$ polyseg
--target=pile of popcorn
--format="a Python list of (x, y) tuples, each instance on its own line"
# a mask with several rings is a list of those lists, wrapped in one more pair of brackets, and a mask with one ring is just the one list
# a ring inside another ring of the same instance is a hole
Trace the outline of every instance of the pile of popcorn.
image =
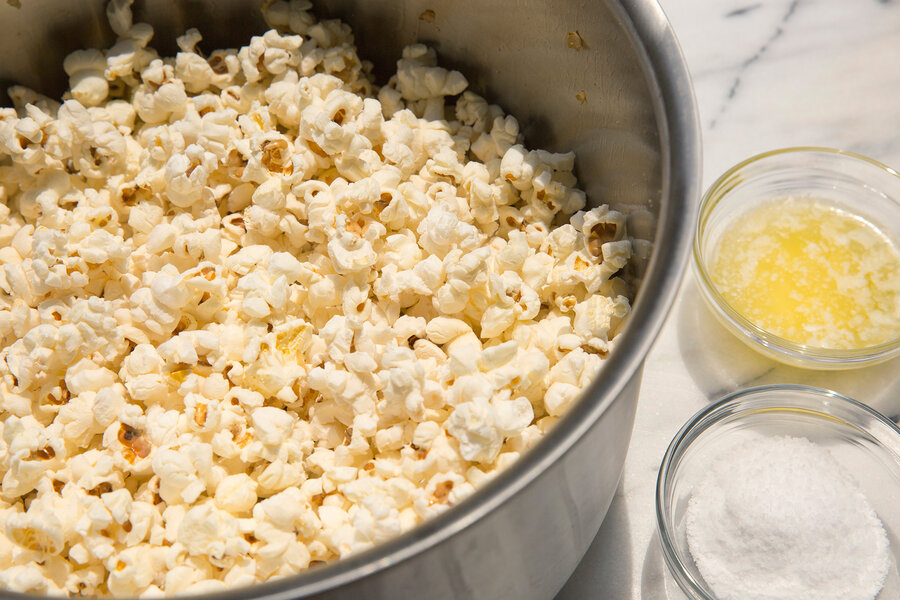
[(161, 58), (148, 46), (153, 28), (133, 21), (129, 0), (113, 0), (106, 11), (118, 40), (110, 49), (76, 51), (64, 61), (71, 85), (61, 104), (21, 86), (9, 91), (17, 107), (0, 113), (0, 588), (47, 594), (145, 596), (215, 591), (289, 575), (380, 543), (456, 503), (536, 443), (596, 375), (629, 309), (630, 288), (619, 275), (632, 255), (623, 215), (604, 206), (585, 211), (585, 194), (574, 187), (573, 156), (523, 148), (517, 121), (469, 90), (462, 74), (439, 67), (433, 51), (419, 44), (405, 48), (395, 76), (379, 90), (356, 52), (350, 28), (336, 20), (314, 21), (305, 0), (269, 2), (263, 10), (272, 29), (238, 50), (199, 51), (200, 32), (187, 30), (175, 58)]

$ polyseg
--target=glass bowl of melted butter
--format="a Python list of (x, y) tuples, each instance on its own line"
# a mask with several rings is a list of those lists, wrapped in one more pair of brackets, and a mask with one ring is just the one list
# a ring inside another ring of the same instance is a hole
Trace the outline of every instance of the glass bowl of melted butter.
[(823, 369), (842, 369), (866, 366), (900, 355), (900, 173), (865, 156), (828, 148), (788, 148), (758, 155), (740, 163), (721, 176), (706, 193), (701, 204), (693, 252), (693, 265), (702, 294), (724, 325), (752, 347), (777, 360), (800, 367)]

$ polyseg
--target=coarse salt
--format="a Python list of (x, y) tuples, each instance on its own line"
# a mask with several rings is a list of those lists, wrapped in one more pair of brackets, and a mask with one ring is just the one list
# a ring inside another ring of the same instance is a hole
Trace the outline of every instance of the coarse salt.
[(882, 523), (855, 481), (826, 449), (804, 438), (786, 436), (760, 437), (750, 439), (716, 457), (709, 470), (694, 491), (686, 511), (686, 530), (688, 545), (698, 569), (716, 597), (721, 600), (873, 600), (881, 590), (890, 567), (889, 541)]

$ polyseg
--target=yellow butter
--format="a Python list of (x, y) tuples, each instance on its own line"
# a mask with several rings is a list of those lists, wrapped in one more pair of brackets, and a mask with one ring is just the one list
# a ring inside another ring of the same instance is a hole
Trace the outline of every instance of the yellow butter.
[(890, 341), (900, 335), (900, 250), (885, 234), (864, 219), (839, 209), (822, 200), (806, 197), (791, 197), (763, 204), (742, 214), (727, 228), (714, 251), (710, 272), (713, 282), (727, 302), (739, 313), (761, 328), (787, 340), (810, 346), (837, 349), (862, 348)]

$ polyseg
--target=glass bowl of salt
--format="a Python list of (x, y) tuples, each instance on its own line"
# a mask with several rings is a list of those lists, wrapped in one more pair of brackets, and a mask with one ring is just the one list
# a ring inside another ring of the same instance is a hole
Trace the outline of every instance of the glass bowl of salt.
[(900, 598), (900, 429), (894, 422), (866, 405), (832, 391), (797, 385), (773, 385), (741, 390), (701, 410), (680, 431), (669, 446), (658, 474), (656, 506), (658, 531), (665, 563), (678, 588), (689, 598), (703, 600), (883, 600)]

